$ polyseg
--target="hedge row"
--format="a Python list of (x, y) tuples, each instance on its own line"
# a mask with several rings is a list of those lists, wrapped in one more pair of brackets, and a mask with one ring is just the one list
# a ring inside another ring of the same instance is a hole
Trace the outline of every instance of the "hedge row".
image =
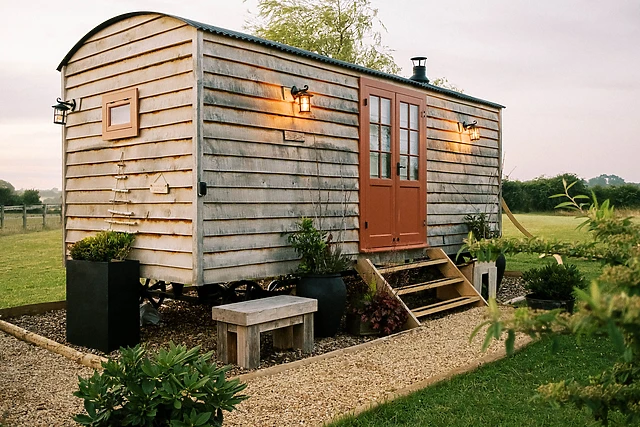
[(552, 211), (558, 203), (558, 199), (549, 199), (551, 195), (563, 193), (563, 178), (569, 183), (579, 181), (571, 189), (571, 195), (582, 194), (590, 196), (592, 191), (599, 201), (610, 200), (612, 204), (618, 208), (640, 209), (640, 185), (631, 183), (611, 186), (601, 186), (587, 187), (586, 181), (573, 174), (564, 174), (549, 178), (541, 177), (528, 181), (513, 181), (505, 179), (503, 183), (503, 198), (511, 210), (515, 212), (539, 212)]

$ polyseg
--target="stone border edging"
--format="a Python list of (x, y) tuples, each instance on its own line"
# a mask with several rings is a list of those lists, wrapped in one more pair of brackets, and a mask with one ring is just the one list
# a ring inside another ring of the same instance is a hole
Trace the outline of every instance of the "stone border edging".
[[(506, 350), (503, 348), (493, 353), (486, 355), (467, 364), (453, 369), (449, 371), (435, 375), (398, 390), (392, 391), (387, 393), (380, 399), (361, 405), (350, 411), (339, 415), (335, 417), (327, 423), (323, 423), (322, 426), (339, 421), (348, 417), (354, 417), (396, 399), (403, 397), (421, 390), (428, 387), (447, 380), (459, 375), (469, 373), (483, 366), (500, 360), (506, 357)], [(515, 352), (518, 352), (535, 340), (529, 339), (515, 346)]]
[(101, 369), (101, 365), (103, 361), (107, 361), (109, 359), (88, 353), (83, 353), (70, 347), (21, 328), (6, 321), (0, 320), (0, 329), (8, 334), (13, 336), (18, 339), (28, 342), (65, 357), (75, 362), (94, 369)]

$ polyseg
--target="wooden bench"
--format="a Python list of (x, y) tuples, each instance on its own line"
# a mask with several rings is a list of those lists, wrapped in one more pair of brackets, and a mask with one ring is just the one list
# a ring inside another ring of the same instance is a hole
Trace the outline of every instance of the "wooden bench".
[(243, 302), (212, 307), (212, 318), (217, 321), (217, 356), (224, 363), (235, 363), (242, 367), (250, 369), (258, 367), (260, 360), (260, 333), (273, 330), (273, 346), (278, 349), (301, 348), (304, 353), (310, 353), (313, 348), (313, 313), (317, 311), (317, 300), (294, 296), (284, 295)]

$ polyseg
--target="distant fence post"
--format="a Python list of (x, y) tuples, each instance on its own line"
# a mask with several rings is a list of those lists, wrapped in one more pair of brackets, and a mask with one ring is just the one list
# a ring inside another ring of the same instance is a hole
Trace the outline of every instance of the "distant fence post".
[(3, 229), (4, 227), (4, 205), (0, 205), (0, 229)]
[(47, 209), (47, 204), (43, 204), (43, 229), (46, 229), (46, 225)]
[(23, 215), (22, 220), (23, 218), (23, 230), (26, 231), (27, 229), (27, 208), (26, 204), (23, 204), (22, 207)]

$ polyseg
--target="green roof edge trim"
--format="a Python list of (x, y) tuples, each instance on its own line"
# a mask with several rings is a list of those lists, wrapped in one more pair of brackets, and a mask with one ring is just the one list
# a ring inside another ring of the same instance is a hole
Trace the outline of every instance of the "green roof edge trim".
[(319, 54), (294, 47), (243, 33), (214, 26), (172, 15), (159, 12), (145, 11), (140, 11), (122, 14), (109, 19), (91, 30), (75, 44), (58, 65), (57, 70), (60, 71), (87, 40), (101, 30), (115, 23), (128, 18), (148, 14), (154, 14), (178, 19), (195, 28), (215, 34), (250, 42), (273, 48), (299, 56), (338, 66), (374, 76), (428, 89), (434, 92), (500, 109), (507, 108), (502, 105), (454, 91), (429, 84), (414, 81), (407, 78), (370, 69), (363, 66), (327, 57)]

